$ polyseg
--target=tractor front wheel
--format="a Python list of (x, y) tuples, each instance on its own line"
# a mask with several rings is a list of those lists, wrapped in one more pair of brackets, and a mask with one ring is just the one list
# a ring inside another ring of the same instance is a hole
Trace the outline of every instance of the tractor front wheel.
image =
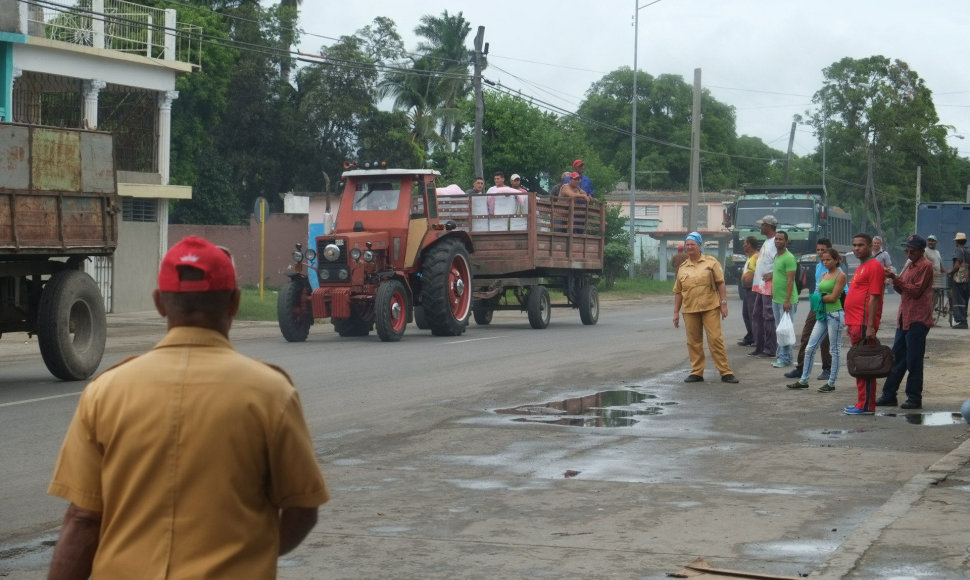
[(391, 279), (386, 281), (379, 286), (375, 301), (375, 324), (378, 336), (383, 342), (392, 342), (399, 341), (403, 336), (406, 330), (408, 315), (408, 298), (406, 289), (400, 281)]

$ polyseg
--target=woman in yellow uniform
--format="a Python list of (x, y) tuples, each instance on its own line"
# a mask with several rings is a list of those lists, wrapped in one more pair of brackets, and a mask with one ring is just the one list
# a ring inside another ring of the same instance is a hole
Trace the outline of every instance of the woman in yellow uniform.
[(678, 270), (673, 291), (675, 295), (673, 323), (675, 327), (679, 328), (681, 314), (683, 314), (691, 371), (684, 383), (702, 382), (705, 363), (703, 347), (703, 337), (706, 332), (709, 351), (724, 383), (739, 383), (730, 367), (721, 330), (721, 320), (728, 316), (725, 282), (721, 265), (715, 258), (702, 254), (703, 240), (699, 232), (691, 232), (685, 239), (685, 249), (688, 257)]

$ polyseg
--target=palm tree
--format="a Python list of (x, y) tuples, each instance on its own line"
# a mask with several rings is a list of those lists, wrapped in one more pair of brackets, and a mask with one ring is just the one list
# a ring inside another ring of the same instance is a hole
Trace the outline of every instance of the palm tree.
[(426, 152), (447, 147), (456, 142), (460, 128), (457, 123), (459, 103), (468, 97), (472, 88), (468, 69), (472, 62), (472, 55), (464, 45), (471, 28), (460, 11), (456, 16), (444, 11), (441, 16), (423, 15), (414, 32), (426, 40), (419, 43), (417, 56), (413, 57), (409, 68), (386, 74), (381, 84), (382, 97), (393, 96), (395, 109), (407, 111), (412, 122), (414, 141), (425, 146)]

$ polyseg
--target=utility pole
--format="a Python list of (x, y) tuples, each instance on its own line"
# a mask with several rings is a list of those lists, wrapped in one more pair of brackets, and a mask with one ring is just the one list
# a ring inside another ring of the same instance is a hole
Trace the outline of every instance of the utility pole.
[(474, 73), (473, 80), (475, 100), (475, 130), (473, 140), (473, 157), (475, 177), (484, 177), (482, 153), (482, 135), (484, 108), (482, 85), (482, 66), (481, 61), (483, 53), (484, 26), (479, 26), (474, 41)]
[(633, 82), (633, 88), (631, 104), (631, 114), (632, 118), (631, 127), (631, 162), (630, 185), (629, 230), (631, 255), (628, 274), (630, 279), (634, 278), (635, 272), (636, 239), (635, 232), (635, 192), (637, 131), (637, 106), (638, 102), (637, 91), (637, 64), (638, 42), (638, 16), (639, 10), (638, 6), (639, 0), (634, 0), (634, 26), (635, 30), (634, 39)]
[(921, 201), (921, 166), (917, 166), (916, 183), (916, 195), (915, 204), (916, 208), (914, 222), (914, 230), (918, 230), (918, 208)]
[(784, 175), (784, 185), (790, 185), (790, 166), (793, 154), (793, 145), (796, 128), (796, 122), (792, 122), (786, 160)]
[(697, 211), (699, 200), (700, 143), (701, 93), (701, 69), (697, 67), (694, 71), (693, 99), (691, 142), (691, 153), (688, 212), (688, 232), (697, 231)]

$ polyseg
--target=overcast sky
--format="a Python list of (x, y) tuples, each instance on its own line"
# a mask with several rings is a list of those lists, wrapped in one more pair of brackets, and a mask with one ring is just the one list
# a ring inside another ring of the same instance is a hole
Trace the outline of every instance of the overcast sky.
[[(970, 3), (965, 0), (811, 0), (638, 0), (525, 0), (431, 1), (415, 3), (398, 0), (344, 1), (304, 0), (301, 10), (302, 52), (315, 52), (341, 35), (350, 34), (382, 15), (394, 20), (408, 50), (415, 50), (417, 40), (413, 32), (422, 14), (461, 13), (471, 24), (469, 49), (478, 26), (485, 26), (485, 40), (490, 46), (486, 78), (574, 112), (591, 84), (617, 67), (633, 67), (635, 6), (639, 6), (638, 69), (652, 75), (675, 74), (692, 84), (695, 68), (702, 68), (702, 84), (717, 100), (736, 107), (737, 134), (758, 137), (775, 149), (786, 150), (793, 115), (811, 108), (811, 96), (822, 86), (822, 69), (844, 57), (863, 58), (874, 55), (903, 60), (923, 78), (932, 92), (940, 122), (954, 127), (948, 143), (970, 156), (970, 79), (966, 72), (970, 43)], [(798, 128), (793, 151), (798, 155), (811, 154), (817, 142), (809, 127)]]

